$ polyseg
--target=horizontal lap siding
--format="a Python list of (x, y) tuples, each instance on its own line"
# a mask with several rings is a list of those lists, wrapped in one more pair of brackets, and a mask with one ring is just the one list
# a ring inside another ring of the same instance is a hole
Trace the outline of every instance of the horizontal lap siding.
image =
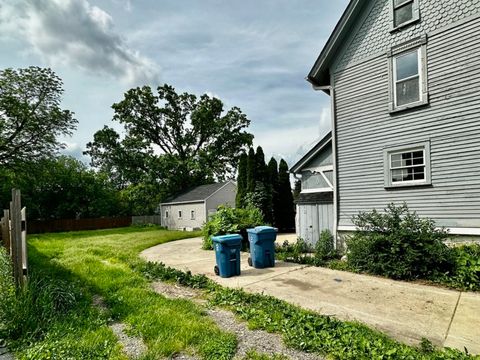
[[(476, 19), (457, 27), (429, 37), (427, 47), (430, 106), (391, 116), (388, 112), (388, 61), (386, 55), (377, 57), (335, 74), (338, 160), (339, 211), (340, 225), (351, 225), (351, 217), (361, 210), (382, 209), (390, 202), (400, 203), (404, 201), (421, 215), (433, 218), (440, 225), (454, 227), (480, 227), (480, 56), (480, 36), (478, 32), (480, 19)], [(383, 147), (419, 142), (428, 139), (431, 144), (432, 186), (386, 190), (384, 184)]]

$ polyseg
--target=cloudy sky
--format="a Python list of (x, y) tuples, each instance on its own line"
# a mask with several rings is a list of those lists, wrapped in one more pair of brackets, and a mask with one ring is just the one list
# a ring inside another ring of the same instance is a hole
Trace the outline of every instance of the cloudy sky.
[(52, 68), (64, 81), (64, 107), (74, 111), (80, 124), (73, 137), (65, 140), (69, 145), (68, 152), (78, 157), (95, 132), (106, 124), (120, 129), (112, 120), (111, 104), (121, 100), (125, 91), (132, 87), (148, 84), (154, 86), (165, 83), (171, 84), (178, 90), (200, 94), (207, 93), (221, 98), (227, 107), (239, 106), (252, 122), (250, 130), (255, 134), (255, 144), (263, 147), (266, 155), (284, 156), (291, 164), (316, 140), (327, 132), (330, 126), (329, 98), (325, 95), (314, 91), (304, 79), (347, 4), (346, 0), (85, 0), (0, 0), (0, 68), (36, 65)]

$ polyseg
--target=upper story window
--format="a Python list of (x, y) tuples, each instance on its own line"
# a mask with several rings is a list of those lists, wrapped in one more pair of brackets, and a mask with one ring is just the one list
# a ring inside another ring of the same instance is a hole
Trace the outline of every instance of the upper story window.
[(182, 219), (182, 212), (180, 209), (178, 212), (178, 219)]
[(169, 216), (169, 211), (167, 211), (169, 210), (165, 211), (165, 218), (168, 218)]
[(392, 31), (408, 25), (420, 19), (418, 0), (392, 0), (392, 14), (393, 12)]
[(390, 111), (398, 111), (421, 105), (428, 104), (426, 44), (426, 38), (424, 39), (416, 40), (411, 43), (394, 48), (390, 53)]
[(391, 187), (425, 185), (431, 184), (430, 163), (430, 144), (427, 140), (426, 142), (404, 146), (400, 146), (384, 149), (385, 175), (385, 187)]

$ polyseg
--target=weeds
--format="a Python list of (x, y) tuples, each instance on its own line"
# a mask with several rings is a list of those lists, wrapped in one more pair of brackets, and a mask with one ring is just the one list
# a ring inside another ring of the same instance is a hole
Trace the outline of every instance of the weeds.
[[(281, 300), (272, 297), (259, 294), (250, 294), (240, 290), (224, 288), (207, 279), (203, 276), (197, 276), (187, 272), (180, 276), (179, 270), (173, 270), (160, 263), (151, 263), (137, 269), (150, 278), (164, 281), (177, 282), (186, 285), (207, 290), (209, 294), (209, 301), (212, 306), (220, 306), (230, 309), (240, 318), (247, 321), (251, 328), (264, 330), (282, 334), (286, 344), (299, 350), (326, 355), (334, 359), (360, 360), (382, 359), (395, 359), (428, 360), (432, 359), (455, 360), (471, 359), (474, 358), (457, 350), (449, 349), (437, 350), (423, 342), (421, 347), (417, 348), (402, 344), (377, 331), (371, 329), (364, 325), (354, 322), (343, 322), (331, 317), (321, 315), (314, 312), (305, 310)], [(245, 359), (270, 359), (258, 354), (252, 354)]]

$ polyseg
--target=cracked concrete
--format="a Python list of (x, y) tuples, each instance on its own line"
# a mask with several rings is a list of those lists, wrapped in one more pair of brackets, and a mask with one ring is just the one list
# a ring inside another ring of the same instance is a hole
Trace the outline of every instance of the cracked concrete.
[(411, 344), (417, 344), (423, 338), (427, 338), (437, 345), (457, 348), (461, 350), (467, 348), (470, 353), (480, 354), (480, 293), (467, 293), (430, 286), (391, 280), (387, 279), (277, 261), (276, 268), (264, 269), (253, 269), (247, 265), (248, 254), (241, 254), (241, 276), (227, 279), (217, 277), (214, 273), (215, 257), (213, 252), (201, 250), (201, 238), (195, 238), (166, 243), (143, 251), (141, 256), (148, 261), (162, 262), (167, 266), (183, 270), (189, 270), (195, 274), (204, 274), (218, 283), (231, 288), (242, 288), (246, 291), (270, 295), (322, 314), (334, 316), (343, 320), (356, 320), (382, 331), (399, 340)]

